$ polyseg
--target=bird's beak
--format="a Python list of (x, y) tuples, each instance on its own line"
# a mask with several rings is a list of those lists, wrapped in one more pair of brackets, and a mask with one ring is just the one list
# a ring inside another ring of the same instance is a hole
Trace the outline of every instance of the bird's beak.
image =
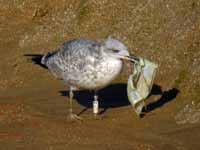
[(126, 56), (123, 58), (134, 63), (139, 63), (139, 58), (135, 57), (137, 56), (131, 55), (130, 56)]

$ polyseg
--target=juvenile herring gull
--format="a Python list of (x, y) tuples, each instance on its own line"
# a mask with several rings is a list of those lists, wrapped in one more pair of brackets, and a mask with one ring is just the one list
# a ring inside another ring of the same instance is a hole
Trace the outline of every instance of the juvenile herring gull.
[(42, 57), (41, 63), (46, 66), (55, 77), (64, 81), (69, 89), (69, 95), (70, 107), (69, 111), (71, 119), (81, 119), (77, 115), (73, 114), (72, 105), (73, 95), (73, 91), (82, 89), (93, 90), (95, 91), (94, 98), (95, 100), (99, 100), (98, 99), (97, 91), (105, 87), (119, 75), (122, 69), (123, 63), (122, 59), (130, 60), (134, 61), (134, 57), (130, 56), (127, 47), (122, 43), (118, 40), (111, 38), (109, 38), (104, 41), (105, 42), (99, 43), (90, 40), (82, 39), (76, 39), (63, 43), (57, 50)]

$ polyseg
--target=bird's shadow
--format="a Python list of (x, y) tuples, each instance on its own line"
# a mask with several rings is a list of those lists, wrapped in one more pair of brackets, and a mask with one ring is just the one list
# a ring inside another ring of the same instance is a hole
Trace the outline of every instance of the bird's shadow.
[[(103, 109), (102, 110), (100, 113), (100, 114), (104, 113), (107, 109), (112, 108), (125, 106), (130, 105), (130, 103), (127, 96), (127, 90), (126, 92), (127, 86), (126, 84), (113, 84), (115, 85), (111, 85), (103, 89), (98, 92), (99, 98), (99, 107)], [(177, 95), (179, 92), (179, 90), (175, 88), (173, 88), (167, 91), (162, 91), (162, 90), (161, 86), (154, 84), (152, 88), (152, 90), (149, 96), (150, 97), (154, 95), (160, 95), (160, 98), (157, 100), (148, 104), (147, 106), (147, 110), (143, 110), (146, 112), (142, 114), (144, 114), (152, 111), (175, 99)], [(75, 91), (75, 95), (74, 99), (76, 99), (79, 104), (85, 107), (78, 115), (80, 115), (86, 111), (88, 110), (86, 109), (92, 108), (92, 104), (94, 93), (93, 93), (90, 91), (77, 91), (76, 93)], [(62, 96), (68, 96), (70, 92), (66, 91), (59, 91)], [(140, 116), (143, 117), (144, 115)]]
[[(99, 91), (99, 97), (100, 101), (99, 105), (101, 109), (102, 108), (104, 109), (99, 113), (104, 113), (107, 109), (116, 107), (120, 107), (130, 105), (127, 95), (127, 85), (125, 84), (115, 84), (107, 87)], [(154, 95), (160, 95), (159, 99), (153, 102), (148, 103), (147, 108), (147, 110), (143, 110), (147, 113), (152, 111), (168, 103), (176, 98), (180, 91), (178, 89), (174, 88), (171, 89), (167, 91), (163, 91), (161, 86), (154, 84), (152, 88), (151, 92), (148, 98), (149, 98)], [(79, 102), (78, 103), (85, 107), (79, 114), (80, 115), (86, 111), (87, 109), (92, 107), (92, 103), (94, 94), (90, 91), (76, 91), (74, 99), (75, 99)], [(47, 69), (46, 65), (41, 64), (41, 60), (43, 56), (44, 55), (38, 54), (26, 54), (23, 56), (28, 57), (28, 60), (31, 60), (32, 63), (38, 65), (43, 68)], [(63, 96), (68, 96), (70, 92), (66, 91), (59, 91), (59, 93)]]

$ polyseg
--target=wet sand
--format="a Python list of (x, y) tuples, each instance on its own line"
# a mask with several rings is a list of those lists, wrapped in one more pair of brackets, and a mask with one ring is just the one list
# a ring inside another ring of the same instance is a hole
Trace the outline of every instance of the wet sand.
[[(57, 150), (76, 149), (106, 149), (155, 150), (159, 149), (166, 150), (170, 149), (177, 150), (198, 150), (200, 146), (199, 140), (200, 136), (200, 101), (199, 97), (200, 89), (200, 58), (200, 20), (200, 2), (195, 0), (187, 1), (188, 0), (160, 1), (144, 0), (140, 1), (136, 0), (96, 1), (85, 0), (79, 1), (75, 0), (71, 1), (67, 0), (57, 2), (48, 0), (42, 1), (33, 0), (27, 1), (19, 0), (3, 1), (0, 4), (0, 99), (0, 149), (4, 150), (19, 149)], [(120, 77), (109, 86), (100, 91), (100, 99), (101, 113), (96, 119), (93, 115), (91, 106), (93, 94), (88, 91), (77, 92), (74, 101), (74, 111), (83, 118), (84, 122), (69, 122), (68, 113), (69, 104), (67, 90), (61, 81), (56, 80), (45, 68), (37, 64), (41, 54), (54, 50), (60, 44), (73, 38), (82, 37), (100, 41), (110, 35), (123, 41), (135, 55), (149, 59), (159, 64), (159, 68), (151, 94), (147, 100), (148, 106), (148, 112), (141, 118), (137, 117), (127, 99), (126, 92), (126, 84), (128, 73), (128, 66), (125, 67)]]

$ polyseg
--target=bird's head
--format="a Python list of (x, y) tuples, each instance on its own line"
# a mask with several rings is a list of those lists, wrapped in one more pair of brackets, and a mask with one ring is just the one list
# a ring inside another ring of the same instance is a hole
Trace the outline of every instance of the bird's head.
[(129, 54), (128, 48), (121, 42), (118, 40), (114, 39), (110, 37), (104, 41), (103, 44), (103, 48), (105, 53), (110, 56), (114, 58), (121, 59), (129, 60), (130, 61), (134, 61), (135, 63), (135, 59), (138, 59), (134, 56)]

